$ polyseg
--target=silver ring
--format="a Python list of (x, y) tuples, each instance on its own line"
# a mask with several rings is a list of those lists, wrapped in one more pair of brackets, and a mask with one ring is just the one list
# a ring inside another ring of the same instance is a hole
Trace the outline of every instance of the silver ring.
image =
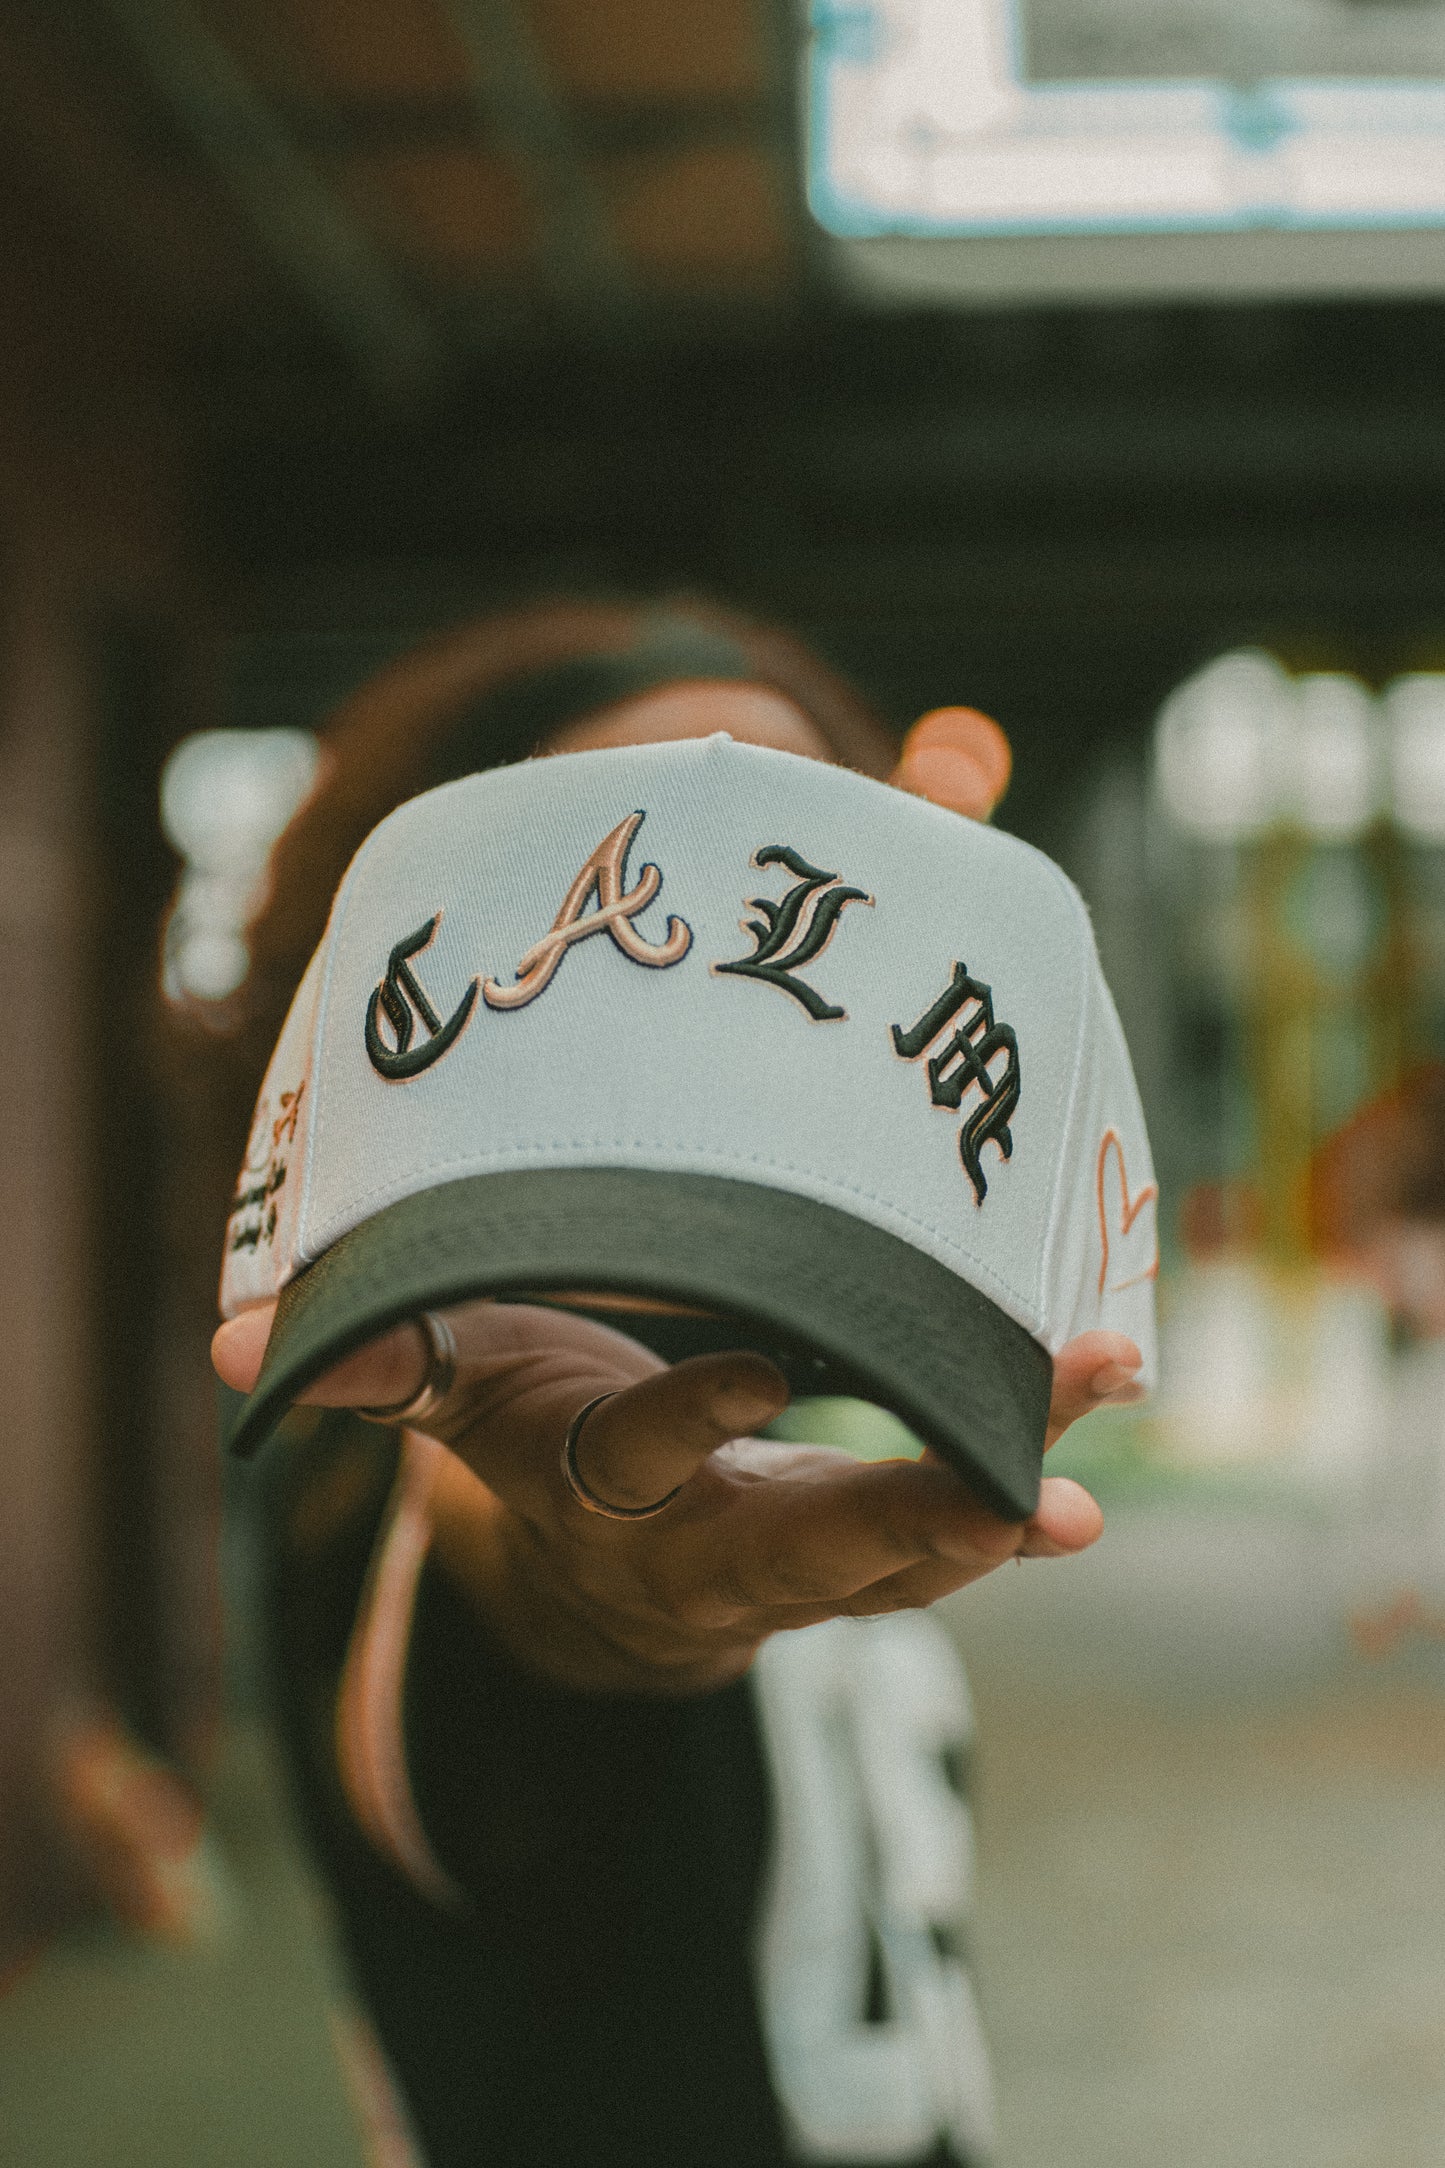
[(420, 1329), (427, 1344), (427, 1367), (420, 1387), (405, 1400), (388, 1406), (359, 1407), (354, 1412), (367, 1420), (391, 1427), (406, 1427), (416, 1425), (435, 1413), (451, 1392), (455, 1383), (458, 1352), (453, 1332), (445, 1318), (431, 1311), (423, 1311), (413, 1321)]
[(650, 1519), (662, 1513), (674, 1500), (683, 1486), (679, 1484), (654, 1503), (640, 1507), (623, 1507), (610, 1503), (592, 1490), (579, 1471), (576, 1458), (577, 1445), (581, 1430), (588, 1416), (604, 1402), (616, 1396), (616, 1392), (606, 1392), (598, 1396), (583, 1406), (568, 1426), (561, 1452), (561, 1469), (569, 1493), (584, 1510), (611, 1520), (632, 1522)]

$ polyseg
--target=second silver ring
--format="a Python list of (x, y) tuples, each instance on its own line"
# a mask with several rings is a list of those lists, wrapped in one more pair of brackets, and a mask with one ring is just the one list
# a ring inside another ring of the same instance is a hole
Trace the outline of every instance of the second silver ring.
[(683, 1485), (678, 1485), (652, 1504), (639, 1507), (619, 1506), (603, 1498), (591, 1488), (581, 1474), (576, 1460), (577, 1446), (583, 1425), (596, 1408), (617, 1395), (614, 1391), (597, 1396), (582, 1407), (569, 1424), (561, 1451), (561, 1471), (570, 1496), (587, 1512), (612, 1520), (634, 1522), (650, 1519), (660, 1514), (673, 1502)]
[(405, 1400), (391, 1405), (360, 1408), (354, 1411), (367, 1420), (393, 1427), (417, 1427), (435, 1413), (451, 1392), (455, 1383), (458, 1353), (455, 1337), (447, 1320), (437, 1312), (423, 1311), (412, 1320), (420, 1329), (427, 1346), (427, 1367), (420, 1387)]

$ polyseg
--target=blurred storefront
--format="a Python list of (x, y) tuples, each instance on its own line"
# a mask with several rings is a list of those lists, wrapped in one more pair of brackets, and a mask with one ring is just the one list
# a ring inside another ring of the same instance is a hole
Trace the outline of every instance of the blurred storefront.
[(1275, 1495), (1336, 1516), (1353, 1562), (1344, 1573), (1362, 1621), (1392, 1602), (1424, 1611), (1445, 1585), (1445, 1369), (1437, 1348), (1403, 1322), (1337, 1239), (1326, 1191), (1332, 1139), (1423, 1074), (1445, 1049), (1445, 675), (1411, 669), (1373, 688), (1348, 671), (1295, 667), (1262, 650), (1236, 650), (1198, 669), (1163, 702), (1150, 745), (1100, 781), (1080, 830), (1077, 861), (1141, 1071), (1164, 1192), (1161, 1391), (1145, 1416), (1115, 1425), (1115, 1445), (1144, 1468)]

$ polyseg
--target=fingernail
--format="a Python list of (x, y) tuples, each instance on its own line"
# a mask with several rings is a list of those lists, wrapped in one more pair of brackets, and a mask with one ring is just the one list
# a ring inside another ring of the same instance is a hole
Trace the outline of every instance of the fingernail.
[(1138, 1366), (1128, 1367), (1114, 1359), (1102, 1365), (1089, 1380), (1091, 1396), (1098, 1400), (1115, 1396), (1122, 1387), (1136, 1385), (1138, 1381)]
[(1058, 1558), (1071, 1555), (1065, 1546), (1056, 1543), (1051, 1539), (1036, 1534), (1029, 1539), (1029, 1546), (1019, 1554), (1021, 1559), (1041, 1559)]
[(715, 1394), (711, 1411), (716, 1424), (734, 1436), (747, 1435), (771, 1422), (781, 1409), (776, 1398), (764, 1399), (755, 1391), (744, 1388), (725, 1388)]

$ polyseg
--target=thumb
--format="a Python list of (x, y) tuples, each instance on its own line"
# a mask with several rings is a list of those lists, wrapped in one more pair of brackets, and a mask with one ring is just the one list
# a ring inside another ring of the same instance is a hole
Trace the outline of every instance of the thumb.
[[(299, 1396), (300, 1403), (339, 1407), (393, 1406), (417, 1391), (426, 1372), (426, 1343), (416, 1324), (404, 1324), (385, 1334), (361, 1350), (344, 1358)], [(213, 1365), (222, 1382), (240, 1392), (250, 1392), (259, 1376), (277, 1305), (272, 1301), (245, 1311), (221, 1325), (213, 1336), (211, 1349)]]
[(260, 1370), (276, 1309), (275, 1301), (244, 1311), (222, 1324), (213, 1335), (211, 1346), (212, 1365), (222, 1382), (234, 1390), (245, 1393), (252, 1389)]

